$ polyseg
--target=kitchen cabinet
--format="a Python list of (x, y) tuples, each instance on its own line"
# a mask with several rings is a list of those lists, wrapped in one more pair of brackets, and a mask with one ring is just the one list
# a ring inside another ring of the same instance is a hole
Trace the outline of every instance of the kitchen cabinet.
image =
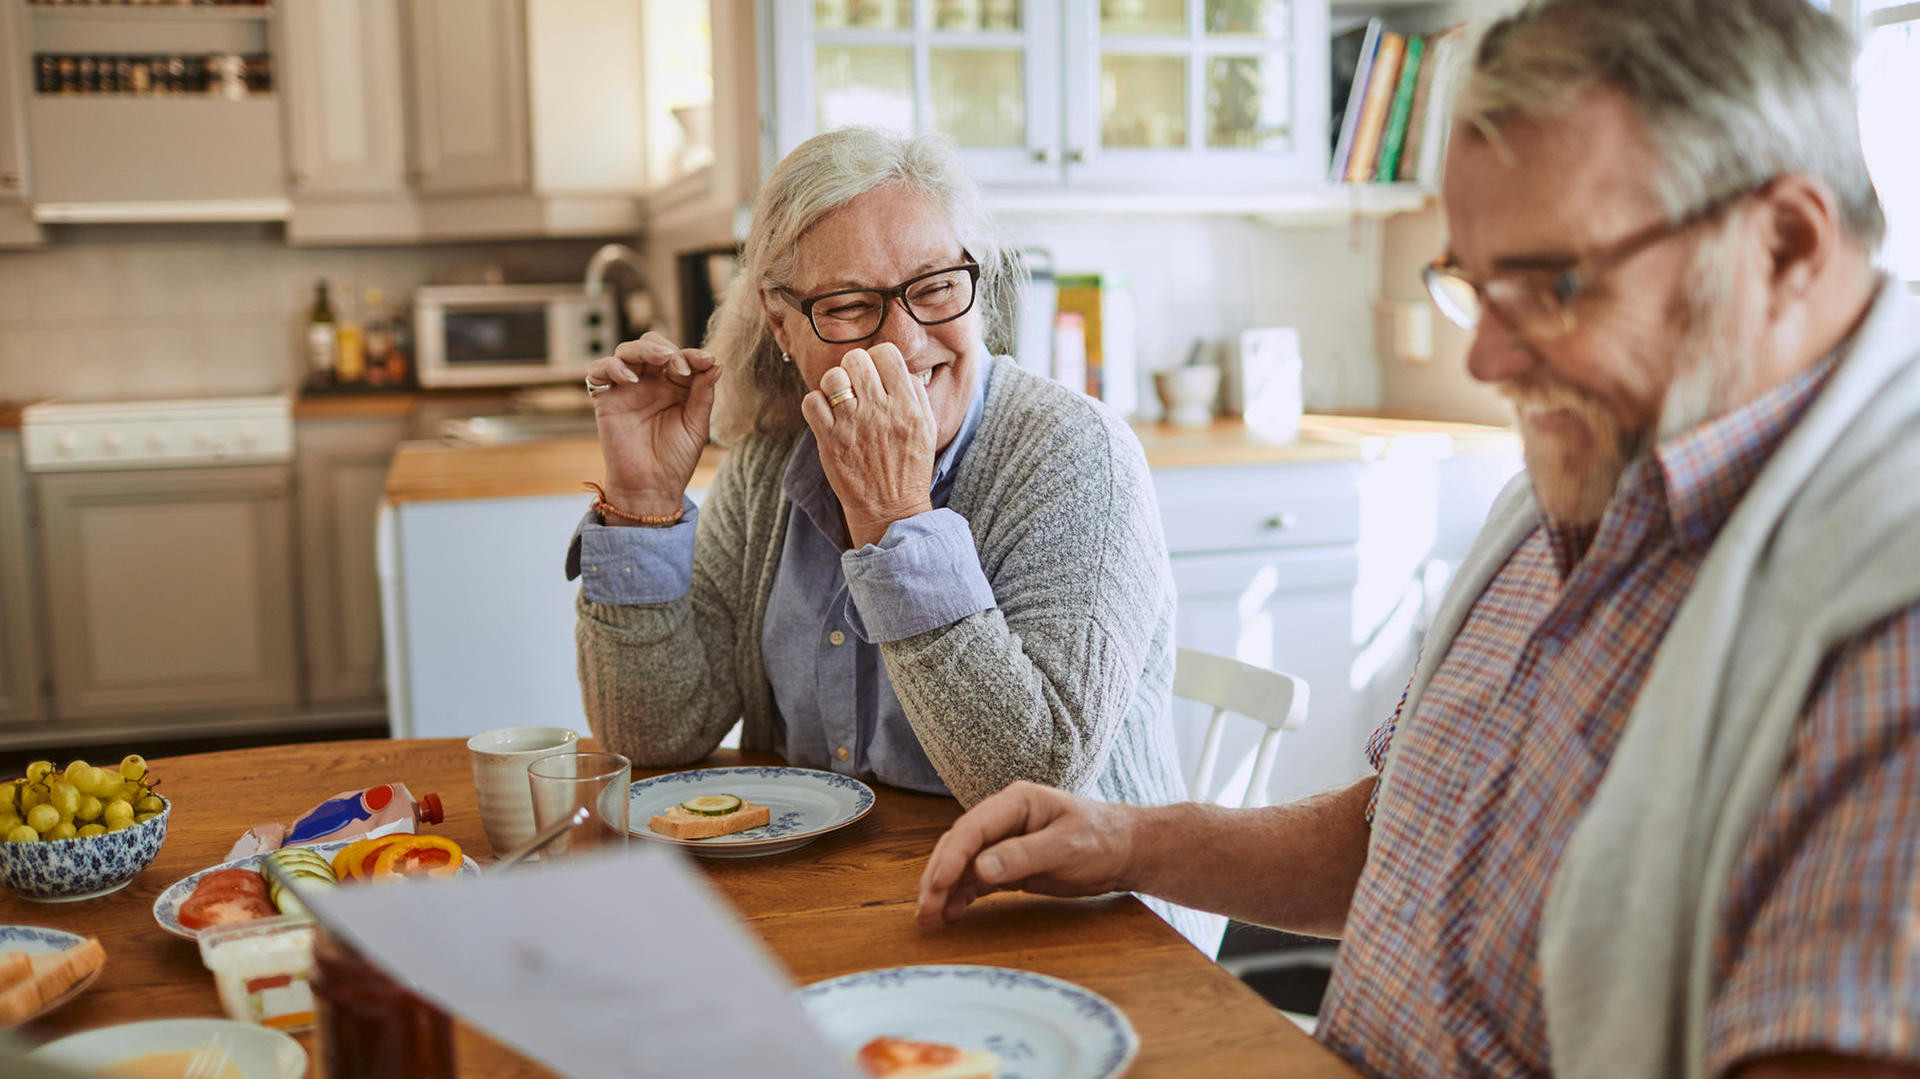
[(34, 619), (36, 589), (32, 567), (33, 555), (27, 522), (30, 517), (18, 433), (0, 429), (0, 511), (0, 576), (0, 728), (36, 723), (43, 717), (44, 711), (37, 624)]
[(375, 522), (392, 453), (407, 432), (407, 419), (301, 421), (297, 427), (298, 547), (302, 593), (304, 698), (310, 705), (368, 701), (378, 706), (384, 686), (378, 582), (375, 564)]
[(30, 85), (24, 65), (20, 43), (24, 40), (23, 13), (15, 5), (0, 5), (0, 202), (20, 202), (27, 198), (30, 189), (27, 182), (24, 108)]
[(286, 106), (291, 191), (297, 199), (400, 197), (405, 190), (405, 138), (401, 82), (399, 0), (280, 0), (281, 18), (279, 66)]
[(422, 192), (518, 191), (530, 185), (526, 20), (526, 0), (409, 0), (406, 6), (409, 68), (406, 88), (414, 127), (409, 157), (413, 184)]
[(1107, 193), (1252, 196), (1277, 187), (1321, 187), (1327, 157), (1328, 43), (1326, 0), (970, 0), (838, 0), (809, 4), (761, 0), (762, 17), (771, 19), (772, 78), (767, 80), (763, 108), (774, 119), (770, 156), (776, 158), (816, 131), (854, 122), (952, 135), (995, 201), (1003, 207)]
[(35, 478), (55, 689), (53, 705), (69, 737), (137, 723), (141, 733), (224, 730), (248, 711), (270, 716), (290, 715), (296, 702), (295, 613), (290, 475), (283, 465), (38, 474)]

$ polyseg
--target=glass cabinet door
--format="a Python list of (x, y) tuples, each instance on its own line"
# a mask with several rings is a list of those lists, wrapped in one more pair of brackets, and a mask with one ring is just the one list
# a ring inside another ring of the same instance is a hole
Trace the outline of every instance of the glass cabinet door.
[(1069, 181), (1099, 184), (1179, 183), (1185, 186), (1244, 187), (1311, 181), (1323, 172), (1325, 149), (1311, 118), (1326, 112), (1326, 7), (1320, 0), (1087, 0), (1069, 7), (1065, 38), (1068, 71), (1066, 160)]
[(761, 8), (773, 16), (776, 110), (781, 120), (773, 148), (775, 160), (814, 132), (857, 123), (903, 131), (947, 133), (957, 141), (977, 180), (991, 184), (1057, 184), (1061, 178), (1062, 126), (1059, 105), (1059, 13), (1057, 0), (778, 0)]

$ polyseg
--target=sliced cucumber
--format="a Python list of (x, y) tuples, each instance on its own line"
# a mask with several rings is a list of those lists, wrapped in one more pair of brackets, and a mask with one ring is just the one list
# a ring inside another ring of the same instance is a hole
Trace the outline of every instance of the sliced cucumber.
[(743, 799), (730, 794), (716, 794), (700, 796), (681, 802), (679, 807), (691, 813), (704, 816), (720, 816), (730, 814), (741, 809), (743, 805)]

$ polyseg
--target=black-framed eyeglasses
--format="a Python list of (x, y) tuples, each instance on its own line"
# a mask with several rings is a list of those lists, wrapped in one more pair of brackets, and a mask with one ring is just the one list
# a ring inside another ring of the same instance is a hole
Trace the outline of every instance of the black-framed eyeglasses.
[(825, 343), (840, 344), (864, 340), (879, 332), (895, 299), (900, 300), (908, 315), (922, 325), (938, 325), (958, 319), (968, 313), (975, 302), (980, 266), (971, 260), (958, 265), (921, 274), (889, 289), (842, 289), (802, 299), (783, 287), (775, 289), (789, 305), (807, 317), (816, 335)]
[(1436, 306), (1451, 321), (1465, 330), (1475, 330), (1487, 308), (1493, 309), (1513, 332), (1532, 340), (1548, 340), (1564, 336), (1576, 328), (1575, 300), (1598, 280), (1644, 250), (1706, 222), (1762, 189), (1763, 185), (1716, 199), (1673, 221), (1660, 221), (1637, 231), (1601, 251), (1565, 267), (1520, 267), (1498, 271), (1477, 282), (1445, 258), (1437, 259), (1422, 270), (1422, 279)]

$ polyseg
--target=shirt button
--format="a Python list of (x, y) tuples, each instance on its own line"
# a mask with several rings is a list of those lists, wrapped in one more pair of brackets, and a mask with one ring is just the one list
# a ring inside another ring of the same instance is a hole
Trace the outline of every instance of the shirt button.
[[(837, 646), (843, 644), (846, 638), (842, 631), (836, 630), (830, 633), (828, 639), (832, 645)], [(845, 760), (844, 749), (842, 751), (842, 759)]]
[(840, 746), (835, 751), (835, 755), (838, 760), (845, 762), (850, 759), (850, 751), (848, 747), (844, 746)]

